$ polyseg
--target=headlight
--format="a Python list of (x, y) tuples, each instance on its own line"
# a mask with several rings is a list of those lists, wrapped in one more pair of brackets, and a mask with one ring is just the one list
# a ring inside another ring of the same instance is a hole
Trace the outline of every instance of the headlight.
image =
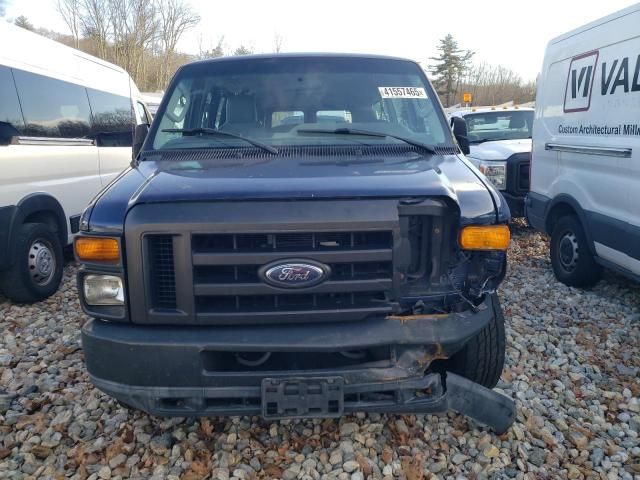
[(493, 165), (481, 163), (479, 169), (496, 188), (503, 191), (506, 187), (506, 165)]
[(111, 275), (92, 275), (83, 276), (83, 289), (85, 300), (88, 305), (124, 305), (124, 291), (121, 278)]

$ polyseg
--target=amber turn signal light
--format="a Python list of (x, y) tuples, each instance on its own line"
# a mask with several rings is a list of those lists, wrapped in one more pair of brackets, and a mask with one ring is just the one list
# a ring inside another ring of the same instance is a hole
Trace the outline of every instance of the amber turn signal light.
[(461, 248), (465, 250), (507, 250), (510, 239), (510, 233), (508, 225), (492, 225), (490, 226), (468, 226), (463, 228), (460, 233), (459, 242)]
[(81, 261), (93, 262), (110, 263), (114, 264), (120, 262), (120, 253), (118, 241), (114, 238), (96, 237), (80, 237), (75, 240), (74, 246), (76, 257)]

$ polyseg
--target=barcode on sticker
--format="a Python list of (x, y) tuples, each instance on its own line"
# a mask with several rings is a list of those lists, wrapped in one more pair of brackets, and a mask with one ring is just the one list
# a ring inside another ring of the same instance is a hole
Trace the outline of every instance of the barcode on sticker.
[(380, 94), (382, 98), (401, 98), (405, 99), (416, 98), (427, 98), (426, 92), (424, 88), (420, 87), (378, 87)]

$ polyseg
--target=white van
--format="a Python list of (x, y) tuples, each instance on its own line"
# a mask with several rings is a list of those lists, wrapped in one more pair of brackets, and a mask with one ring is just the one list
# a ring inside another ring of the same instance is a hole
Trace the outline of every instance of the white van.
[(79, 229), (80, 214), (92, 198), (130, 163), (133, 123), (148, 123), (147, 113), (134, 83), (123, 69), (6, 22), (0, 22), (0, 160), (0, 289), (7, 297), (20, 302), (30, 302), (45, 298), (56, 291), (63, 273), (63, 247), (71, 242), (73, 236)]
[(565, 284), (573, 286), (590, 286), (600, 279), (602, 265), (640, 280), (640, 3), (557, 37), (549, 43), (539, 79), (533, 135), (531, 186), (526, 205), (527, 218), (534, 227), (551, 235), (551, 260), (556, 277)]

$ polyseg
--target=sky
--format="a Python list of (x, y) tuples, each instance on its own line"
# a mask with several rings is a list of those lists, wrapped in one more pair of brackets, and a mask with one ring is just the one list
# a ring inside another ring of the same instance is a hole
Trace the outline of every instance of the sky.
[[(257, 53), (273, 52), (276, 35), (282, 37), (282, 52), (335, 52), (368, 53), (401, 56), (419, 61), (426, 67), (431, 63), (429, 58), (437, 54), (438, 41), (450, 32), (462, 47), (476, 52), (475, 61), (502, 65), (513, 70), (526, 80), (535, 80), (541, 66), (546, 44), (553, 37), (635, 3), (630, 0), (609, 0), (605, 2), (585, 0), (459, 0), (435, 2), (428, 0), (322, 0), (316, 1), (292, 0), (185, 0), (201, 17), (201, 23), (182, 38), (178, 48), (187, 53), (197, 53), (200, 49), (214, 48), (221, 36), (226, 48), (232, 50), (242, 44), (251, 48)], [(55, 8), (56, 0), (0, 0), (0, 13), (10, 19), (24, 14), (35, 26), (68, 33), (67, 27)]]

